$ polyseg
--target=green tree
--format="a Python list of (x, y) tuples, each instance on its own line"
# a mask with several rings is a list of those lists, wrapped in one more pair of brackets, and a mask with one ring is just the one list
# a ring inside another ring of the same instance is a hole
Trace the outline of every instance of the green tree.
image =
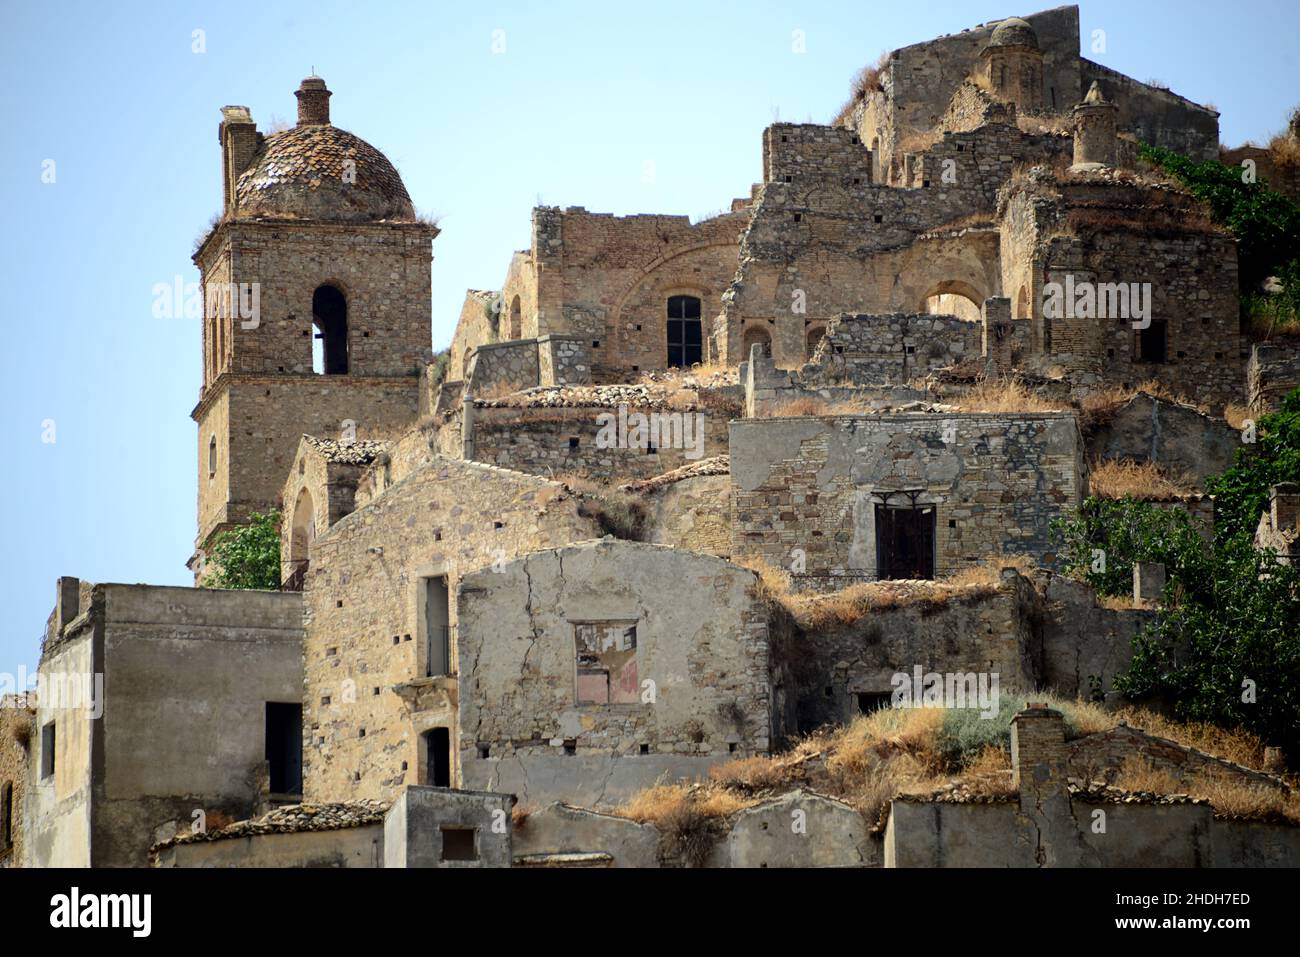
[(1220, 538), (1235, 535), (1253, 536), (1268, 499), (1271, 486), (1285, 482), (1300, 483), (1300, 388), (1285, 397), (1278, 412), (1260, 417), (1256, 424), (1256, 443), (1243, 445), (1236, 453), (1234, 464), (1220, 475), (1207, 480), (1206, 489), (1215, 497), (1216, 535)]
[(201, 584), (208, 588), (278, 590), (280, 583), (280, 511), (273, 510), (266, 514), (255, 513), (250, 518), (249, 523), (221, 533), (216, 540), (209, 558), (210, 570)]
[[(1286, 397), (1279, 412), (1259, 418), (1256, 443), (1239, 450), (1234, 465), (1206, 484), (1217, 500), (1213, 541), (1206, 540), (1185, 513), (1130, 499), (1115, 501), (1090, 498), (1074, 513), (1052, 525), (1064, 568), (1091, 583), (1101, 594), (1122, 595), (1130, 591), (1132, 566), (1135, 561), (1159, 561), (1166, 565), (1167, 580), (1161, 615), (1136, 638), (1129, 671), (1115, 680), (1116, 689), (1135, 699), (1154, 697), (1171, 703), (1178, 717), (1249, 729), (1281, 747), (1295, 760), (1300, 754), (1300, 568), (1279, 564), (1275, 553), (1254, 547), (1254, 533), (1272, 484), (1300, 480), (1300, 389)], [(1098, 551), (1105, 554), (1104, 567), (1096, 561)]]

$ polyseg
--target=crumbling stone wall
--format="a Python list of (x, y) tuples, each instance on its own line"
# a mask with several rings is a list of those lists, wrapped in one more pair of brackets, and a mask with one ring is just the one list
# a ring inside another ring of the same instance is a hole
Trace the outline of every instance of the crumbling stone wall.
[[(616, 802), (661, 777), (692, 777), (727, 757), (766, 754), (770, 745), (767, 611), (752, 595), (755, 574), (717, 558), (657, 546), (607, 539), (539, 552), (463, 577), (458, 594), (458, 633), (462, 673), (475, 678), (463, 686), (460, 701), (459, 755), (465, 786), (515, 792), (525, 804), (559, 800), (596, 807)], [(579, 627), (614, 624), (633, 637), (610, 677), (611, 704), (584, 704), (574, 661)]]
[(1180, 780), (1216, 778), (1226, 783), (1250, 786), (1272, 790), (1285, 790), (1286, 784), (1280, 779), (1157, 736), (1123, 723), (1114, 728), (1066, 742), (1067, 758), (1071, 775), (1088, 782), (1102, 780), (1111, 784), (1129, 761), (1143, 762), (1159, 772), (1165, 772)]
[(35, 699), (23, 689), (18, 694), (0, 696), (0, 815), (8, 814), (8, 818), (0, 818), (0, 868), (21, 866), (24, 859), (24, 801), (29, 782), (35, 778), (31, 762), (36, 740), (35, 711), (31, 705)]
[[(1032, 248), (1030, 261), (1004, 262), (1004, 272), (1026, 287), (1043, 354), (1041, 362), (1065, 367), (1080, 390), (1115, 384), (1128, 389), (1147, 378), (1219, 410), (1239, 395), (1244, 371), (1238, 327), (1237, 268), (1234, 240), (1208, 224), (1191, 195), (1166, 187), (1131, 184), (1099, 177), (1054, 181), (1040, 176), (1015, 183), (1007, 193), (1003, 222), (1004, 247), (1021, 255)], [(1137, 319), (1106, 286), (1150, 283), (1150, 323), (1166, 325), (1166, 362), (1153, 362), (1139, 354)], [(1091, 285), (1106, 302), (1104, 315), (1047, 314), (1047, 283), (1058, 283), (1063, 291)], [(1023, 283), (1035, 278), (1041, 266), (1043, 283), (1029, 290)], [(1024, 229), (1033, 231), (1033, 238), (1006, 235)]]
[[(544, 207), (534, 210), (532, 248), (527, 258), (515, 258), (502, 295), (507, 316), (517, 294), (525, 316), (531, 303), (535, 316), (523, 321), (531, 335), (566, 334), (588, 342), (595, 381), (624, 380), (629, 373), (665, 368), (667, 362), (667, 297), (674, 295), (698, 296), (705, 321), (717, 312), (719, 298), (736, 271), (737, 237), (749, 213), (742, 207), (693, 224), (684, 216), (639, 215), (624, 217), (591, 213), (581, 207), (558, 208)], [(476, 347), (482, 340), (467, 329), (458, 329), (454, 348)]]
[(892, 694), (895, 674), (905, 674), (910, 688), (915, 666), (924, 672), (997, 675), (999, 694), (1032, 690), (1039, 682), (1041, 649), (1037, 629), (1037, 597), (1031, 582), (1011, 573), (991, 592), (955, 593), (944, 603), (919, 600), (873, 609), (852, 625), (801, 630), (787, 652), (795, 658), (790, 664), (798, 685), (798, 731), (806, 734), (827, 723), (842, 724), (877, 706), (878, 696)]
[[(472, 569), (494, 566), (524, 552), (599, 536), (595, 521), (582, 515), (579, 501), (554, 482), (487, 466), (440, 457), (404, 477), (330, 528), (314, 545), (305, 587), (304, 793), (307, 800), (391, 799), (401, 785), (425, 783), (430, 773), (420, 735), (435, 728), (447, 728), (454, 745), (462, 656), (455, 592), (460, 579)], [(447, 576), (450, 659), (448, 674), (427, 676), (429, 657), (424, 578)], [(453, 783), (461, 782), (454, 746), (450, 766)]]
[(845, 315), (831, 320), (823, 338), (801, 376), (805, 385), (814, 387), (825, 384), (884, 385), (905, 384), (962, 360), (979, 357), (982, 351), (983, 325), (948, 316), (934, 316), (923, 314), (892, 314), (888, 315)]
[(500, 331), (502, 300), (499, 291), (467, 290), (450, 347), (450, 355), (446, 377), (448, 381), (464, 382), (470, 371), (470, 361), (475, 349), (483, 345), (498, 342), (501, 336)]
[(875, 510), (885, 492), (915, 491), (917, 507), (934, 508), (935, 572), (939, 577), (1003, 551), (1027, 555), (1047, 565), (1055, 559), (1047, 531), (1052, 520), (1080, 503), (1083, 491), (1081, 442), (1075, 417), (1069, 413), (882, 414), (874, 416), (741, 420), (731, 423), (731, 468), (734, 486), (732, 556), (762, 558), (777, 567), (791, 568), (793, 549), (802, 549), (805, 564), (794, 578), (805, 585), (840, 584), (877, 577)]
[(1247, 366), (1247, 399), (1250, 412), (1255, 416), (1278, 411), (1285, 396), (1300, 386), (1300, 342), (1284, 340), (1253, 344)]
[(1102, 421), (1088, 428), (1085, 437), (1089, 460), (1119, 460), (1155, 463), (1171, 470), (1201, 479), (1221, 472), (1232, 464), (1234, 452), (1242, 446), (1241, 434), (1221, 417), (1208, 416), (1195, 408), (1162, 399), (1139, 391)]
[(475, 405), (471, 418), (472, 431), (467, 442), (467, 455), (474, 460), (520, 471), (551, 477), (575, 473), (594, 478), (609, 479), (647, 478), (704, 458), (727, 453), (727, 413), (714, 409), (654, 407), (637, 404), (627, 405), (627, 416), (656, 414), (690, 419), (692, 443), (696, 443), (698, 414), (704, 418), (703, 444), (690, 447), (656, 447), (653, 452), (643, 447), (599, 447), (597, 441), (603, 427), (597, 416), (620, 414), (617, 406), (560, 407), (536, 406), (521, 407)]

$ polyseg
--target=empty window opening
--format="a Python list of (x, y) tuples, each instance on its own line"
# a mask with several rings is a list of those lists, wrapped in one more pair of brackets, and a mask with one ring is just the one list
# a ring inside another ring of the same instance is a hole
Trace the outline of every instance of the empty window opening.
[(44, 779), (54, 776), (55, 771), (56, 730), (54, 721), (42, 726), (41, 736), (40, 777)]
[(633, 704), (638, 703), (640, 691), (637, 676), (636, 641), (636, 624), (627, 622), (574, 622), (576, 653), (576, 695), (578, 705)]
[(667, 302), (667, 363), (669, 367), (684, 367), (702, 362), (702, 326), (701, 322), (702, 308), (701, 300), (696, 296), (679, 295), (670, 297)]
[(210, 479), (214, 477), (217, 469), (217, 446), (215, 434), (210, 439), (208, 447), (208, 470)]
[(271, 792), (277, 794), (302, 794), (302, 703), (267, 702), (265, 706), (265, 757), (269, 765)]
[(1140, 362), (1161, 364), (1167, 362), (1167, 323), (1163, 320), (1151, 320), (1150, 325), (1145, 329), (1137, 330), (1135, 336), (1135, 359)]
[(331, 285), (323, 285), (314, 290), (312, 302), (313, 323), (316, 331), (313, 337), (313, 371), (318, 374), (347, 374), (349, 364), (348, 347), (347, 308), (346, 300), (341, 291)]
[(825, 336), (826, 331), (824, 326), (820, 326), (809, 327), (806, 333), (806, 355), (810, 360), (815, 352), (818, 345)]
[(446, 861), (478, 861), (477, 842), (477, 829), (444, 826), (440, 828), (442, 848), (441, 860)]
[(521, 304), (520, 297), (517, 295), (512, 298), (509, 316), (509, 339), (516, 340), (521, 338)]
[(451, 787), (451, 752), (450, 733), (448, 728), (441, 727), (433, 729), (422, 735), (425, 752), (425, 784), (437, 787)]
[(0, 850), (8, 850), (13, 845), (13, 786), (12, 782), (6, 782), (0, 789)]
[(862, 714), (870, 714), (877, 711), (890, 708), (892, 700), (892, 692), (880, 692), (878, 693), (857, 693), (856, 697), (858, 712)]
[(424, 578), (423, 610), (426, 639), (426, 664), (425, 675), (429, 677), (450, 674), (449, 590), (447, 576)]
[(934, 550), (936, 513), (933, 506), (917, 506), (912, 495), (904, 492), (886, 496), (886, 503), (875, 505), (876, 544), (877, 548), (877, 574), (879, 579), (919, 579), (926, 580), (934, 578)]
[(761, 347), (763, 357), (770, 357), (772, 350), (772, 338), (767, 329), (757, 326), (752, 326), (746, 329), (742, 337), (742, 361), (749, 361), (751, 357), (753, 346), (757, 345)]

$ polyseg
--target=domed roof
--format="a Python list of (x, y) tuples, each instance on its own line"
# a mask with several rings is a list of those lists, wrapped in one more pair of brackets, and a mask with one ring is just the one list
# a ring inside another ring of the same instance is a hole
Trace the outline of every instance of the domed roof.
[(1021, 46), (1038, 49), (1038, 42), (1036, 34), (1030, 23), (1020, 18), (1012, 17), (1002, 21), (994, 28), (986, 47), (998, 47)]
[(244, 217), (296, 218), (341, 222), (409, 221), (415, 218), (413, 205), (397, 170), (381, 152), (355, 135), (324, 122), (298, 126), (267, 136), (252, 165), (239, 176), (236, 187), (238, 215)]

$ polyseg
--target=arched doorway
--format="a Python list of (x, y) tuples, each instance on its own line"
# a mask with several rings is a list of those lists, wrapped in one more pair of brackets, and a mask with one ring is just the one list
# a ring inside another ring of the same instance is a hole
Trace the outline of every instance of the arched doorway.
[(981, 297), (978, 291), (967, 283), (957, 280), (949, 280), (937, 284), (922, 298), (919, 311), (926, 314), (954, 316), (965, 321), (978, 322), (982, 320)]
[(321, 285), (314, 291), (312, 302), (313, 323), (315, 330), (312, 343), (312, 365), (314, 373), (331, 375), (348, 373), (349, 361), (349, 349), (346, 299), (341, 291), (332, 285)]
[(315, 524), (313, 499), (309, 491), (304, 487), (299, 493), (294, 507), (290, 535), (288, 562), (288, 574), (284, 588), (288, 590), (301, 590), (303, 582), (309, 563), (311, 545), (314, 541), (316, 529)]

